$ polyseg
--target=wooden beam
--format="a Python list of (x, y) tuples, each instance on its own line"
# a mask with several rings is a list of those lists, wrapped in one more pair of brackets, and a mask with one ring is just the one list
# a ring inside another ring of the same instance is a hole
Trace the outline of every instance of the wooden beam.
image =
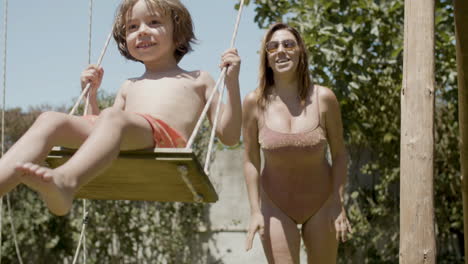
[(399, 260), (401, 264), (429, 264), (436, 263), (436, 245), (435, 240), (433, 182), (434, 142), (434, 89), (435, 85), (434, 66), (434, 13), (435, 8), (433, 0), (405, 0), (404, 53), (403, 78), (403, 85), (401, 93), (401, 144), (400, 167), (400, 252)]
[(464, 226), (465, 264), (468, 264), (468, 181), (468, 110), (468, 31), (468, 2), (465, 0), (454, 0), (455, 13), (455, 21), (456, 43), (458, 79), (458, 91), (459, 113), (460, 149), (460, 162), (461, 166), (462, 188), (463, 207), (464, 219)]

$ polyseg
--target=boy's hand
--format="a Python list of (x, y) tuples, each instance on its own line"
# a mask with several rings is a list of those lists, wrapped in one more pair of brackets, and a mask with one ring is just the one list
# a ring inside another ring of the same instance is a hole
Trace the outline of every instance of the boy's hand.
[(82, 73), (80, 78), (81, 84), (82, 89), (84, 89), (88, 83), (92, 83), (91, 84), (89, 92), (90, 96), (96, 96), (97, 92), (97, 90), (101, 84), (104, 72), (103, 68), (95, 65), (89, 65)]
[(225, 80), (228, 82), (234, 81), (238, 81), (240, 69), (241, 60), (238, 54), (238, 53), (237, 49), (233, 48), (234, 49), (229, 49), (225, 51), (221, 57), (221, 62), (220, 67), (221, 69), (227, 66), (227, 70)]

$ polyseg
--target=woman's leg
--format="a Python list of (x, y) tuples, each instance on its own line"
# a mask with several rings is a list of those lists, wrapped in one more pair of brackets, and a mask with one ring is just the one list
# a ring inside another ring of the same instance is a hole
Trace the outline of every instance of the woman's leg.
[(83, 144), (71, 158), (63, 165), (55, 169), (51, 169), (33, 164), (24, 164), (16, 169), (27, 174), (24, 178), (29, 178), (23, 181), (41, 194), (49, 209), (54, 213), (60, 215), (66, 214), (70, 209), (74, 194), (80, 187), (90, 181), (99, 172), (107, 167), (117, 156), (121, 148), (124, 149), (140, 149), (150, 147), (154, 145), (152, 132), (152, 128), (144, 118), (135, 114), (112, 108), (108, 108), (101, 113), (90, 135)]
[(261, 205), (265, 223), (265, 227), (264, 238), (262, 242), (265, 254), (269, 264), (299, 264), (300, 254), (300, 233), (295, 222), (280, 209), (268, 198), (267, 194), (262, 191), (261, 194), (262, 201)]
[(55, 112), (44, 112), (38, 117), (34, 123), (28, 130), (5, 154), (0, 160), (0, 196), (8, 192), (21, 182), (21, 178), (17, 176), (20, 174), (15, 171), (15, 166), (18, 162), (22, 163), (29, 162), (41, 163), (54, 145), (60, 145), (70, 147), (77, 147), (87, 138), (93, 126), (87, 121), (82, 118), (68, 115), (63, 113)]
[(335, 264), (337, 256), (338, 242), (336, 238), (334, 227), (329, 217), (330, 204), (328, 199), (317, 213), (304, 223), (302, 227), (302, 234), (307, 253), (308, 264)]

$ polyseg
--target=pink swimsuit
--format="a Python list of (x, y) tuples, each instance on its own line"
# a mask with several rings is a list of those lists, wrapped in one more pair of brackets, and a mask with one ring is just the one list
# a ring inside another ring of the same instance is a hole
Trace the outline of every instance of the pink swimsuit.
[(316, 106), (318, 118), (317, 126), (312, 129), (297, 133), (283, 133), (270, 129), (265, 122), (265, 117), (263, 121), (263, 126), (259, 128), (259, 142), (264, 154), (265, 164), (261, 176), (261, 186), (268, 197), (273, 203), (294, 221), (298, 224), (303, 224), (319, 210), (328, 198), (331, 192), (332, 187), (331, 168), (326, 158), (326, 150), (327, 142), (326, 133), (320, 125), (320, 117), (317, 92), (314, 88)]

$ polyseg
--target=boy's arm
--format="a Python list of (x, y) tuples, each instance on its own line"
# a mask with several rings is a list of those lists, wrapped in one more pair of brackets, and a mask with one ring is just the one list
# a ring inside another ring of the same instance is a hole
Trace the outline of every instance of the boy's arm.
[(258, 232), (262, 239), (264, 234), (264, 221), (260, 207), (260, 183), (259, 185), (261, 160), (260, 155), (260, 146), (258, 142), (258, 131), (257, 102), (255, 92), (252, 92), (246, 96), (243, 103), (243, 124), (244, 154), (243, 168), (250, 207), (250, 220), (246, 244), (246, 251), (251, 249), (255, 233)]
[[(221, 68), (227, 67), (225, 80), (227, 99), (226, 104), (222, 103), (219, 115), (218, 124), (216, 130), (217, 135), (223, 144), (231, 146), (239, 143), (242, 121), (242, 110), (240, 96), (239, 81), (240, 59), (235, 49), (229, 49), (222, 56)], [(210, 107), (209, 114), (209, 119), (213, 125), (216, 111), (216, 107), (218, 100), (222, 100), (217, 92)], [(206, 85), (207, 89), (205, 95), (207, 101), (209, 96), (214, 88), (215, 84), (214, 80), (206, 73)]]
[(89, 115), (99, 115), (100, 111), (98, 102), (96, 93), (93, 94), (89, 93), (89, 104), (87, 109), (86, 112)]
[(115, 99), (114, 103), (112, 107), (115, 107), (119, 109), (124, 110), (125, 108), (125, 102), (127, 90), (131, 83), (131, 81), (130, 80), (126, 80), (122, 85), (117, 94), (115, 98)]
[(100, 111), (97, 98), (97, 91), (101, 84), (104, 72), (103, 68), (95, 65), (89, 65), (82, 73), (80, 78), (81, 84), (83, 90), (89, 83), (90, 85), (88, 92), (89, 100), (89, 104), (86, 113), (89, 115), (99, 115)]

